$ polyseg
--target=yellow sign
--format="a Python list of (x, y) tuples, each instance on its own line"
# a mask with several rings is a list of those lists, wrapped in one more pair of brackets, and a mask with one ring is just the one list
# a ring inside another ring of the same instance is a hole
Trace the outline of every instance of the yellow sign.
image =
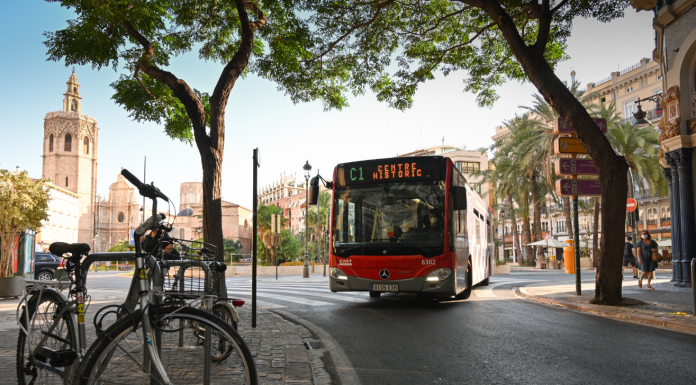
[(555, 139), (554, 144), (554, 151), (556, 155), (561, 154), (587, 154), (586, 150), (583, 146), (579, 139), (576, 138), (560, 137)]
[(84, 324), (85, 320), (85, 316), (83, 314), (79, 314), (77, 318), (78, 318), (78, 323), (80, 324)]
[(139, 277), (142, 279), (147, 279), (147, 273), (145, 269), (141, 269), (139, 273)]
[(78, 303), (77, 308), (78, 313), (83, 313), (85, 312), (85, 308), (84, 304), (79, 304)]

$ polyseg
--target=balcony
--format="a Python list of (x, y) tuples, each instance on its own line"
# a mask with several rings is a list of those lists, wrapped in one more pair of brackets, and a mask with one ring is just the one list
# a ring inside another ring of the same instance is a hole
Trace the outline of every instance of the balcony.
[[(663, 109), (661, 108), (656, 108), (645, 112), (647, 113), (646, 118), (650, 122), (654, 123), (658, 120), (663, 116)], [(631, 116), (622, 120), (622, 124), (626, 123), (630, 123), (632, 124), (635, 120), (633, 116)]]
[(650, 224), (655, 224), (657, 223), (657, 219), (649, 219), (645, 221), (647, 222), (645, 223)]

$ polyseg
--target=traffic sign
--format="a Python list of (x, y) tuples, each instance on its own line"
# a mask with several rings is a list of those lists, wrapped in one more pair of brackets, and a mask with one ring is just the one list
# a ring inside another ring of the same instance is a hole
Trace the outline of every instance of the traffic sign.
[[(574, 134), (574, 132), (569, 124), (561, 117), (557, 117), (554, 123), (554, 134)], [(593, 118), (596, 125), (601, 131), (602, 133), (607, 134), (607, 123), (605, 118)]]
[(549, 239), (549, 235), (550, 234), (546, 233), (544, 235), (544, 240), (548, 241)]
[(578, 138), (559, 137), (554, 140), (554, 151), (556, 155), (561, 154), (587, 154), (586, 150)]
[(556, 174), (561, 175), (598, 175), (598, 171), (594, 162), (592, 159), (582, 159), (564, 158), (560, 158), (555, 160), (555, 168)]
[(561, 179), (556, 181), (556, 193), (560, 196), (571, 196), (575, 195), (590, 196), (601, 196), (601, 189), (599, 180), (579, 179)]
[(636, 210), (637, 206), (637, 202), (636, 200), (632, 198), (628, 198), (627, 201), (627, 206), (626, 211), (629, 212), (633, 212)]

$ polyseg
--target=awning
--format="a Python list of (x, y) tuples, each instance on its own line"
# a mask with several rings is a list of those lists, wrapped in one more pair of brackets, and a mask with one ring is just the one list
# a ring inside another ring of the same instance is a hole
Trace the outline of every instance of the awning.
[(663, 239), (663, 240), (658, 242), (658, 248), (670, 248), (672, 247), (672, 243), (671, 239)]
[(552, 248), (560, 248), (568, 246), (568, 244), (555, 240), (551, 239), (547, 241), (545, 240), (539, 241), (532, 243), (526, 245), (530, 246), (540, 246)]

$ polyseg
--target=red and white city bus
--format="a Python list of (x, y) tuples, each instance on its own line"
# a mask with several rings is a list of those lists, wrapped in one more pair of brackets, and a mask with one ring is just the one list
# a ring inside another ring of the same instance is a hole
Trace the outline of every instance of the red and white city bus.
[(491, 268), (490, 263), (493, 251), (492, 210), (471, 186), (449, 158), (437, 156), (380, 159), (340, 164), (334, 170), (331, 231), (330, 270), (330, 290), (334, 292), (345, 291), (369, 291), (372, 297), (379, 297), (382, 292), (411, 293), (430, 293), (440, 297), (468, 298), (474, 285), (488, 285)]

